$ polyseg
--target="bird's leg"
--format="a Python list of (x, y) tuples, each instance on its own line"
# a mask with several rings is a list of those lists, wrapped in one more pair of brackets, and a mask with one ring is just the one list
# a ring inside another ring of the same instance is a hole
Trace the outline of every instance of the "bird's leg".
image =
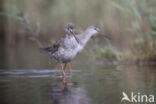
[(58, 68), (58, 64), (60, 63), (56, 62), (55, 67), (56, 71)]
[(61, 64), (62, 74), (65, 78), (65, 70), (63, 66), (63, 64)]
[(59, 75), (58, 71), (57, 73), (58, 68), (58, 64), (60, 63), (56, 62), (55, 68), (56, 72), (56, 75)]
[(67, 65), (69, 72), (70, 74), (71, 72), (71, 67), (69, 62)]
[(64, 73), (67, 65), (67, 64), (65, 63), (63, 70), (64, 68)]

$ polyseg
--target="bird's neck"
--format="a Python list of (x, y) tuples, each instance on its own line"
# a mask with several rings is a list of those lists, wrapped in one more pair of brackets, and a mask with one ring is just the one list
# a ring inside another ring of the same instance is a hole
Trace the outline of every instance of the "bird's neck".
[(94, 34), (92, 33), (90, 33), (86, 31), (83, 33), (82, 33), (81, 37), (82, 35), (81, 40), (81, 42), (84, 47), (86, 44)]

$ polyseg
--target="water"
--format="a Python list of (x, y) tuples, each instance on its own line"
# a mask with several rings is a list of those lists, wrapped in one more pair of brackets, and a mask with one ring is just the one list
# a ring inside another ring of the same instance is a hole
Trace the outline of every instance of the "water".
[(0, 49), (1, 54), (0, 63), (0, 104), (121, 104), (122, 92), (124, 92), (129, 95), (131, 92), (143, 94), (152, 94), (156, 97), (156, 67), (139, 67), (135, 65), (121, 65), (113, 66), (111, 65), (107, 66), (94, 61), (94, 57), (89, 56), (85, 49), (79, 56), (77, 56), (72, 62), (72, 72), (70, 75), (66, 69), (66, 78), (63, 78), (61, 74), (61, 70), (56, 71), (53, 67), (54, 67), (54, 61), (49, 59), (49, 55), (40, 52), (37, 46), (35, 48), (35, 44), (29, 43), (24, 44), (20, 44), (16, 47), (12, 48), (4, 48), (2, 52)]
[[(67, 69), (65, 74), (67, 74), (66, 78), (62, 78), (61, 71), (56, 71), (53, 69), (0, 69), (0, 104), (121, 104), (122, 93), (123, 91), (127, 93), (133, 92), (137, 93), (139, 92), (143, 94), (156, 94), (156, 71), (154, 68), (146, 67), (147, 68), (141, 67), (137, 67), (133, 65), (129, 66), (114, 66), (105, 67), (101, 65), (90, 66), (85, 69), (73, 69), (70, 76)], [(81, 68), (86, 66), (81, 65)]]

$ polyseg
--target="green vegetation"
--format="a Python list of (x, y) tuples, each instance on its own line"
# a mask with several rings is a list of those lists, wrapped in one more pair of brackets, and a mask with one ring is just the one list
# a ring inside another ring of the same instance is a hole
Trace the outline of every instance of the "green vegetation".
[(30, 39), (34, 41), (41, 47), (43, 47), (43, 46), (39, 40), (40, 28), (40, 23), (38, 22), (36, 22), (36, 30), (34, 31), (32, 27), (30, 26), (32, 26), (27, 16), (24, 14), (23, 13), (13, 14), (1, 12), (0, 15), (3, 16), (10, 17), (8, 18), (16, 20), (19, 24), (20, 22), (20, 26), (24, 29), (26, 30), (27, 34), (28, 34)]
[(147, 33), (143, 35), (145, 35), (146, 36), (141, 37), (135, 41), (137, 42), (134, 43), (135, 49), (135, 53), (137, 57), (138, 61), (147, 61), (145, 62), (150, 61), (156, 61), (156, 50), (155, 52), (156, 46), (156, 19), (155, 21), (152, 17), (149, 21), (149, 29)]
[[(75, 23), (77, 29), (82, 31), (89, 25), (95, 24), (99, 26), (106, 34), (110, 35), (113, 39), (111, 47), (106, 45), (105, 47), (101, 46), (97, 48), (99, 53), (98, 58), (99, 56), (102, 60), (117, 61), (121, 61), (121, 55), (123, 60), (128, 60), (133, 61), (135, 60), (140, 62), (147, 61), (145, 62), (152, 61), (156, 61), (156, 12), (156, 0), (95, 0), (75, 0), (77, 1), (69, 0), (50, 0), (46, 1), (42, 0), (28, 0), (24, 1), (18, 0), (3, 0), (4, 5), (2, 15), (9, 17), (4, 20), (6, 20), (6, 24), (5, 28), (7, 28), (6, 35), (5, 33), (6, 42), (10, 43), (13, 39), (15, 42), (17, 36), (20, 35), (18, 31), (22, 30), (23, 28), (29, 32), (29, 36), (31, 34), (32, 39), (36, 41), (41, 48), (42, 45), (39, 40), (39, 37), (47, 37), (41, 39), (46, 39), (46, 41), (40, 40), (44, 43), (51, 42), (55, 37), (61, 37), (56, 34), (63, 34), (64, 27), (66, 23), (71, 22)], [(22, 25), (20, 25), (10, 18), (18, 20)], [(116, 50), (123, 50), (120, 52)]]
[[(136, 18), (133, 18), (131, 22), (132, 23), (132, 27), (136, 30), (135, 31), (136, 38), (134, 38), (133, 49), (133, 55), (135, 55), (135, 59), (142, 62), (156, 61), (156, 50), (155, 52), (156, 46), (156, 15), (154, 9), (155, 2), (152, 0), (150, 2), (147, 0), (137, 0), (139, 1), (133, 0), (127, 0), (126, 4), (122, 4), (120, 5), (116, 3), (115, 5), (123, 14), (125, 16), (133, 15)], [(126, 7), (127, 5), (127, 9)]]
[(111, 46), (103, 46), (105, 47), (101, 48), (99, 52), (100, 52), (99, 56), (98, 57), (99, 59), (107, 61), (112, 61), (110, 62), (117, 61), (121, 61), (121, 53), (115, 48)]
[[(136, 36), (132, 38), (132, 44), (131, 42), (133, 48), (128, 49), (128, 48), (125, 49), (129, 51), (127, 55), (126, 51), (121, 55), (125, 57), (122, 59), (127, 59), (132, 60), (134, 59), (138, 61), (139, 62), (145, 62), (147, 63), (151, 61), (156, 61), (156, 50), (155, 52), (156, 46), (156, 14), (154, 10), (154, 8), (155, 2), (152, 0), (150, 2), (146, 0), (142, 0), (138, 1), (134, 0), (130, 0), (122, 1), (124, 0), (120, 0), (116, 2), (115, 1), (111, 3), (120, 11), (122, 17), (124, 22), (128, 24), (127, 27), (131, 32), (133, 34), (129, 34), (127, 31), (126, 34), (130, 35), (134, 35)], [(116, 56), (120, 56), (118, 53), (118, 51), (114, 50), (110, 47), (106, 47), (102, 49), (101, 53), (105, 55), (102, 56), (107, 58), (108, 59), (112, 58), (110, 59), (116, 60)], [(126, 22), (124, 21), (126, 18)], [(131, 50), (131, 55), (130, 53)], [(126, 40), (128, 40), (127, 38)]]

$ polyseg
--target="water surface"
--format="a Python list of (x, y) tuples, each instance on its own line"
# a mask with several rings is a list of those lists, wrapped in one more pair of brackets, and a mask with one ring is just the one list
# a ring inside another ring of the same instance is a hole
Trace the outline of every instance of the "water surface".
[[(87, 50), (94, 47), (85, 48), (82, 53), (75, 58), (72, 62), (72, 72), (69, 76), (68, 70), (66, 70), (66, 78), (63, 78), (61, 74), (61, 70), (55, 71), (57, 70), (53, 69), (55, 63), (53, 60), (49, 59), (49, 55), (45, 53), (41, 53), (35, 43), (28, 42), (19, 44), (15, 47), (2, 47), (6, 45), (0, 44), (0, 57), (1, 55), (0, 62), (0, 104), (121, 104), (122, 92), (126, 92), (129, 96), (131, 92), (143, 94), (152, 94), (156, 96), (156, 67), (139, 67), (135, 65), (119, 65), (115, 66), (111, 65), (103, 65), (103, 62), (98, 62), (93, 55), (91, 55)], [(123, 104), (128, 103), (126, 102), (122, 102)]]
[(77, 65), (81, 67), (72, 70), (71, 76), (66, 69), (66, 78), (63, 78), (60, 70), (57, 71), (53, 69), (0, 69), (0, 104), (121, 104), (122, 93), (123, 91), (129, 94), (131, 92), (146, 94), (156, 94), (156, 72), (155, 68), (151, 67), (138, 67), (133, 65), (129, 66), (108, 66), (106, 67), (102, 65), (92, 65), (86, 67), (86, 65)]

